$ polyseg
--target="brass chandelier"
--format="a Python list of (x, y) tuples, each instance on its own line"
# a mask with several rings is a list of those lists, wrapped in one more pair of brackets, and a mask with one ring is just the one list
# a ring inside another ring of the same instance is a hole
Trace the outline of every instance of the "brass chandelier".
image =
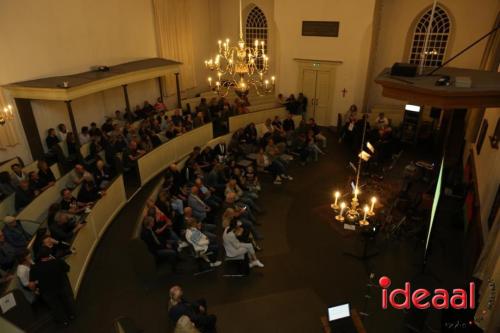
[(239, 22), (240, 26), (239, 39), (237, 46), (230, 45), (229, 39), (218, 41), (218, 52), (215, 57), (205, 61), (206, 68), (215, 73), (216, 78), (208, 77), (208, 81), (210, 89), (222, 97), (227, 96), (232, 89), (239, 98), (249, 95), (250, 89), (254, 89), (257, 95), (264, 95), (273, 92), (275, 87), (275, 76), (266, 77), (269, 67), (269, 58), (265, 52), (265, 42), (256, 39), (253, 46), (247, 46), (243, 38), (241, 0), (239, 2)]

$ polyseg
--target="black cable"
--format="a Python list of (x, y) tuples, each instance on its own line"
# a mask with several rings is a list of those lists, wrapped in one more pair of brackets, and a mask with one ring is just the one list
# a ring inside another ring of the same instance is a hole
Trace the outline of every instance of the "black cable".
[(485, 38), (492, 34), (497, 30), (500, 29), (500, 25), (499, 25), (493, 29), (468, 46), (462, 50), (454, 56), (446, 61), (436, 68), (427, 74), (423, 75), (426, 76), (430, 76), (438, 70), (440, 69), (465, 52), (477, 44)]

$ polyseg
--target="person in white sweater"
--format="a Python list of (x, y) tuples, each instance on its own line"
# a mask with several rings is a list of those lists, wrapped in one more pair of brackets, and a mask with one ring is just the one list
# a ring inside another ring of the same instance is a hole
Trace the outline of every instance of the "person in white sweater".
[(237, 235), (243, 231), (241, 224), (237, 219), (233, 218), (230, 223), (228, 227), (225, 228), (223, 235), (223, 243), (227, 256), (231, 258), (236, 257), (247, 254), (249, 256), (250, 262), (249, 264), (250, 268), (257, 266), (263, 268), (264, 266), (262, 262), (257, 258), (254, 247), (251, 243), (243, 243), (238, 240)]
[(185, 237), (189, 244), (191, 244), (200, 257), (206, 261), (212, 267), (217, 267), (221, 265), (221, 261), (213, 261), (208, 257), (207, 253), (212, 252), (214, 257), (217, 258), (218, 249), (218, 245), (210, 242), (209, 238), (200, 231), (201, 225), (194, 217), (186, 221), (187, 227)]

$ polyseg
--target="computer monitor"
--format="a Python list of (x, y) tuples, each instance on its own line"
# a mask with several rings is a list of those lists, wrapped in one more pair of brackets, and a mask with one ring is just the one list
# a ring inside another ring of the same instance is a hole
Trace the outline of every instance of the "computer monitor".
[(344, 318), (350, 317), (350, 307), (349, 303), (348, 303), (328, 308), (328, 319), (330, 322)]
[(421, 107), (417, 105), (407, 104), (405, 106), (405, 110), (408, 111), (415, 112), (419, 112), (421, 111)]
[(349, 303), (345, 303), (337, 306), (333, 306), (328, 308), (328, 319), (330, 328), (332, 332), (341, 333), (357, 333), (351, 314), (351, 309)]

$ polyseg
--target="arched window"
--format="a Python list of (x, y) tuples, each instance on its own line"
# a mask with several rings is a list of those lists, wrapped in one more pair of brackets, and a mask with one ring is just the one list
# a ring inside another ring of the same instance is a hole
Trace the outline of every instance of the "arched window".
[[(450, 19), (446, 11), (441, 6), (436, 6), (427, 45), (425, 61), (423, 66), (435, 67), (439, 66), (443, 61), (450, 35), (451, 25)], [(429, 8), (422, 16), (417, 23), (413, 34), (413, 38), (410, 51), (409, 62), (413, 64), (420, 64), (422, 55), (424, 51), (425, 37), (427, 33), (429, 22), (431, 18), (432, 8)]]
[[(268, 51), (268, 26), (266, 17), (263, 11), (259, 7), (255, 6), (250, 11), (248, 15), (246, 20), (245, 31), (245, 41), (248, 46), (253, 46), (256, 39), (260, 41), (264, 41), (264, 50), (267, 55)], [(257, 67), (262, 68), (262, 61), (257, 62)]]

